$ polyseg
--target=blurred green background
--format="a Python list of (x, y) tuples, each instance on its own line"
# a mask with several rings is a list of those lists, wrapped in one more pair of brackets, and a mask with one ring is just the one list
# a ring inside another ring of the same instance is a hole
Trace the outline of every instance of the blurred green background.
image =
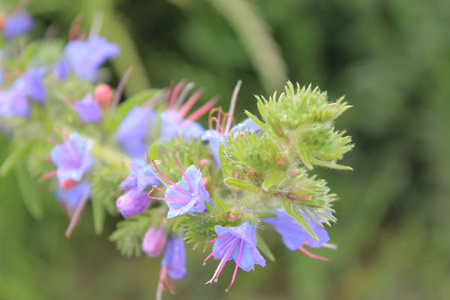
[[(237, 281), (229, 293), (225, 293), (233, 268), (227, 267), (218, 284), (209, 287), (203, 284), (212, 276), (216, 263), (200, 266), (205, 254), (189, 251), (188, 277), (176, 283), (177, 295), (164, 294), (165, 299), (450, 299), (450, 203), (448, 197), (450, 191), (450, 0), (417, 1), (405, 0), (254, 0), (173, 0), (167, 1), (127, 0), (36, 0), (30, 2), (28, 10), (38, 19), (32, 35), (38, 39), (52, 23), (58, 36), (64, 37), (73, 19), (81, 13), (87, 31), (95, 13), (101, 11), (104, 17), (103, 34), (122, 46), (122, 54), (111, 63), (116, 76), (111, 82), (116, 82), (131, 63), (136, 67), (126, 89), (129, 96), (145, 88), (166, 86), (173, 80), (192, 80), (205, 90), (204, 102), (214, 95), (220, 95), (222, 107), (227, 108), (236, 80), (243, 79), (237, 111), (237, 120), (243, 119), (243, 109), (255, 111), (255, 94), (268, 96), (281, 89), (287, 79), (305, 84), (319, 85), (334, 100), (344, 94), (353, 108), (338, 121), (337, 128), (348, 130), (357, 147), (342, 162), (353, 167), (353, 172), (318, 170), (327, 179), (332, 190), (341, 197), (336, 206), (339, 222), (330, 229), (331, 242), (339, 245), (338, 251), (319, 249), (316, 253), (331, 258), (328, 263), (311, 259), (300, 253), (285, 249), (279, 237), (273, 233), (269, 241), (278, 260), (252, 272), (238, 272)], [(119, 218), (108, 220), (106, 233), (95, 236), (90, 209), (84, 211), (81, 222), (70, 239), (63, 237), (68, 220), (43, 184), (41, 197), (45, 200), (44, 214), (38, 221), (27, 211), (14, 175), (0, 178), (1, 205), (0, 212), (0, 299), (99, 299), (154, 299), (159, 269), (159, 259), (122, 257), (108, 238)], [(0, 161), (4, 160), (8, 145), (7, 139), (0, 137)]]

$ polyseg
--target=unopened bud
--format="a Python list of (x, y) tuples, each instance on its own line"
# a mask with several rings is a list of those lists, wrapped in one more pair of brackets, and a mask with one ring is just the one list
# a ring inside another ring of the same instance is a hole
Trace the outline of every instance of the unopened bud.
[(94, 99), (103, 107), (107, 105), (111, 102), (113, 95), (111, 87), (107, 84), (102, 84), (98, 86), (97, 86), (94, 91)]
[(148, 254), (150, 256), (155, 257), (159, 255), (162, 251), (164, 248), (166, 240), (166, 236), (164, 232), (163, 227), (161, 227), (158, 229), (151, 227), (146, 231), (142, 244), (142, 250)]
[(66, 179), (63, 179), (59, 180), (59, 185), (64, 189), (69, 189), (73, 187), (77, 184), (77, 182), (70, 178)]
[(131, 190), (119, 197), (116, 202), (116, 206), (119, 212), (126, 218), (139, 214), (145, 210), (150, 206), (150, 200), (147, 196), (147, 192), (138, 192)]

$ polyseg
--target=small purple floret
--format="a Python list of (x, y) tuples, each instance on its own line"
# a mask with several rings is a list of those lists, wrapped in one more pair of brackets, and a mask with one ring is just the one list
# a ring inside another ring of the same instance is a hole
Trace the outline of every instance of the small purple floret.
[(8, 16), (4, 25), (3, 31), (6, 38), (12, 38), (23, 34), (30, 30), (33, 26), (34, 22), (32, 18), (29, 14), (24, 11), (19, 12)]
[(187, 140), (191, 138), (197, 139), (203, 135), (205, 131), (199, 123), (185, 120), (179, 116), (179, 112), (169, 109), (161, 114), (161, 137), (167, 140), (175, 138), (178, 136), (183, 136)]
[(169, 236), (169, 237), (163, 259), (162, 258), (161, 265), (167, 268), (167, 272), (172, 279), (181, 279), (185, 277), (187, 273), (185, 265), (186, 265), (185, 247), (183, 239), (180, 237), (175, 237)]
[(89, 122), (94, 122), (98, 123), (101, 121), (102, 115), (101, 107), (99, 105), (94, 99), (92, 95), (93, 94), (88, 93), (83, 99), (75, 102), (75, 108), (82, 120), (88, 123)]
[(83, 139), (77, 132), (71, 134), (71, 135), (63, 144), (55, 146), (51, 152), (50, 157), (57, 167), (57, 176), (59, 180), (66, 179), (71, 179), (79, 182), (85, 173), (91, 171), (93, 164), (93, 159), (90, 153), (93, 143), (91, 139)]
[(116, 202), (116, 206), (118, 210), (122, 215), (123, 217), (127, 218), (141, 213), (147, 209), (150, 205), (151, 201), (147, 196), (147, 192), (138, 192), (131, 190), (119, 197)]
[(17, 116), (28, 117), (30, 113), (30, 107), (26, 97), (26, 94), (24, 90), (13, 86), (10, 90), (0, 91), (0, 115), (7, 116)]
[(72, 69), (74, 70), (77, 76), (85, 78), (91, 81), (97, 80), (97, 72), (99, 67), (108, 59), (115, 57), (119, 54), (119, 48), (115, 43), (111, 43), (103, 37), (99, 36), (94, 36), (84, 41), (72, 41), (67, 44), (65, 50), (66, 56)]
[(64, 189), (57, 185), (55, 193), (55, 196), (57, 200), (64, 204), (66, 208), (70, 211), (74, 211), (78, 206), (81, 200), (86, 193), (90, 193), (90, 185), (88, 181), (84, 181), (69, 189)]
[(120, 185), (120, 190), (134, 190), (138, 192), (144, 191), (148, 186), (159, 185), (160, 181), (154, 173), (154, 169), (151, 165), (147, 165), (143, 159), (135, 159), (130, 162), (129, 166), (130, 170), (130, 174), (126, 178)]
[(165, 236), (163, 225), (159, 228), (151, 227), (147, 230), (143, 239), (142, 246), (142, 250), (148, 254), (150, 256), (155, 257), (157, 256), (161, 253), (164, 248), (166, 241), (166, 234)]

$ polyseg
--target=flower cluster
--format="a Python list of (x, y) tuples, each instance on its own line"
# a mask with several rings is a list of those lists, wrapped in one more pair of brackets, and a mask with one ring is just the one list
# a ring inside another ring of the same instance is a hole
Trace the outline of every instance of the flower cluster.
[[(241, 82), (239, 81), (232, 95), (228, 113), (215, 107), (217, 99), (201, 102), (201, 90), (192, 92), (193, 83), (178, 82), (165, 89), (144, 91), (119, 104), (129, 72), (125, 74), (115, 90), (103, 82), (99, 69), (105, 61), (119, 54), (119, 47), (92, 31), (89, 35), (72, 30), (71, 39), (63, 48), (43, 41), (37, 46), (41, 51), (25, 47), (28, 56), (16, 64), (18, 48), (13, 41), (31, 28), (33, 21), (24, 11), (7, 16), (0, 14), (0, 28), (8, 48), (0, 57), (0, 109), (1, 127), (8, 134), (15, 149), (0, 169), (3, 174), (18, 163), (29, 169), (29, 176), (46, 178), (52, 187), (56, 184), (55, 197), (63, 204), (71, 219), (65, 235), (70, 235), (87, 201), (92, 200), (95, 231), (101, 233), (106, 213), (123, 215), (111, 238), (123, 254), (130, 255), (144, 252), (151, 257), (162, 256), (157, 296), (160, 300), (165, 287), (174, 292), (173, 281), (187, 276), (185, 242), (211, 249), (203, 263), (214, 257), (220, 262), (208, 283), (217, 282), (228, 261), (235, 260), (234, 271), (227, 292), (235, 282), (239, 268), (247, 272), (266, 265), (266, 259), (273, 260), (273, 255), (264, 240), (266, 231), (275, 230), (289, 250), (298, 250), (315, 259), (328, 260), (310, 252), (305, 248), (337, 247), (328, 243), (330, 238), (325, 227), (336, 221), (332, 204), (338, 197), (331, 193), (324, 180), (310, 174), (311, 169), (323, 167), (342, 170), (351, 169), (337, 163), (353, 146), (349, 137), (334, 128), (334, 120), (350, 107), (341, 99), (331, 103), (325, 92), (288, 82), (285, 91), (267, 99), (257, 98), (260, 118), (246, 111), (248, 118), (239, 124), (233, 117)], [(205, 130), (198, 120), (209, 111), (209, 129)], [(40, 56), (50, 48), (57, 56), (50, 62)]]

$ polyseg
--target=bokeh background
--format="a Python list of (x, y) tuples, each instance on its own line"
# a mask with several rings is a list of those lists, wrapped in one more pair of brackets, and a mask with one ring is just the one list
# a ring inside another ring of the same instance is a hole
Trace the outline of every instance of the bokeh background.
[[(188, 277), (176, 283), (177, 295), (164, 294), (166, 299), (450, 299), (450, 146), (450, 0), (417, 1), (411, 0), (204, 0), (169, 0), (165, 1), (135, 0), (36, 0), (29, 3), (28, 10), (36, 19), (37, 24), (31, 35), (38, 39), (51, 24), (57, 36), (64, 37), (76, 15), (82, 14), (84, 27), (87, 31), (96, 12), (102, 12), (104, 17), (103, 34), (121, 45), (122, 54), (110, 63), (115, 75), (111, 82), (116, 83), (127, 67), (133, 63), (135, 70), (125, 90), (128, 96), (149, 87), (165, 87), (172, 81), (183, 79), (195, 81), (205, 92), (204, 102), (214, 95), (220, 95), (222, 107), (227, 108), (236, 81), (242, 79), (244, 83), (239, 96), (237, 119), (243, 118), (243, 109), (255, 110), (255, 95), (269, 96), (276, 90), (281, 91), (285, 80), (320, 86), (334, 100), (344, 94), (353, 108), (337, 121), (336, 127), (348, 130), (357, 146), (342, 162), (355, 168), (353, 172), (318, 170), (318, 175), (326, 177), (332, 190), (341, 197), (336, 206), (339, 221), (329, 231), (332, 241), (340, 246), (338, 250), (321, 249), (316, 252), (332, 259), (327, 263), (310, 259), (299, 252), (291, 252), (284, 248), (279, 237), (275, 234), (269, 239), (278, 260), (251, 273), (239, 272), (237, 281), (229, 293), (225, 293), (233, 268), (228, 266), (217, 285), (205, 286), (217, 265), (200, 266), (205, 254), (189, 251)], [(23, 197), (28, 192), (19, 190), (14, 175), (0, 178), (0, 300), (154, 299), (159, 269), (159, 259), (122, 257), (108, 238), (119, 218), (109, 218), (105, 233), (95, 236), (90, 209), (84, 211), (81, 222), (70, 239), (64, 237), (68, 219), (43, 185), (41, 195), (45, 204), (42, 216), (36, 219), (28, 211)], [(0, 162), (5, 158), (9, 141), (0, 136)]]

